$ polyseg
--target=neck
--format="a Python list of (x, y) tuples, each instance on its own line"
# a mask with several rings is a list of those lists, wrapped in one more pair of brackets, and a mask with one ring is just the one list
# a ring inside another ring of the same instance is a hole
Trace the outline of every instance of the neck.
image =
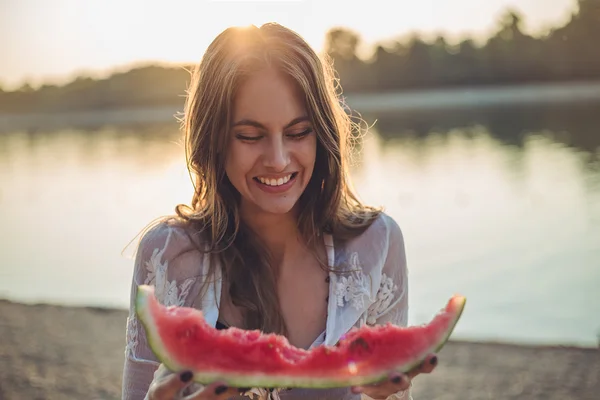
[(298, 244), (298, 239), (299, 235), (296, 210), (293, 210), (285, 214), (275, 214), (258, 211), (245, 212), (242, 210), (241, 217), (244, 222), (255, 232), (266, 246), (276, 265), (282, 262), (286, 249), (292, 248)]

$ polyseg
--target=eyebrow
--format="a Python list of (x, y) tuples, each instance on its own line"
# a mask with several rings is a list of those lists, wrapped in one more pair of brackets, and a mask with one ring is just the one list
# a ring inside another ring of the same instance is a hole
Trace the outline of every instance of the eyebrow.
[[(266, 126), (262, 124), (257, 121), (249, 119), (242, 119), (242, 120), (235, 122), (232, 127), (243, 126), (250, 126), (266, 130)], [(302, 116), (294, 119), (284, 126), (284, 130), (285, 129), (289, 128), (301, 122), (310, 121), (310, 118), (307, 116)]]

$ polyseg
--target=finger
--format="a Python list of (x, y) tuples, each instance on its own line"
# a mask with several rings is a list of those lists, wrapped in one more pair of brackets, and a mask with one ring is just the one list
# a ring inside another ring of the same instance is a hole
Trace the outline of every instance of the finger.
[(189, 371), (185, 371), (181, 373), (169, 375), (152, 387), (150, 398), (154, 400), (172, 399), (182, 390), (192, 382), (193, 374)]
[(214, 382), (184, 398), (184, 400), (193, 400), (226, 399), (240, 394), (240, 388), (229, 387), (222, 382)]
[(438, 361), (438, 357), (434, 354), (432, 354), (422, 363), (420, 371), (422, 373), (430, 373), (434, 370), (437, 365)]
[(380, 386), (386, 382), (386, 378), (385, 378), (381, 380), (373, 383), (361, 385), (356, 385), (351, 387), (351, 391), (356, 394), (363, 393), (365, 389), (366, 390), (372, 390)]
[(438, 363), (438, 358), (436, 354), (430, 354), (415, 368), (408, 373), (408, 376), (412, 379), (420, 374), (426, 374), (430, 373), (434, 370)]

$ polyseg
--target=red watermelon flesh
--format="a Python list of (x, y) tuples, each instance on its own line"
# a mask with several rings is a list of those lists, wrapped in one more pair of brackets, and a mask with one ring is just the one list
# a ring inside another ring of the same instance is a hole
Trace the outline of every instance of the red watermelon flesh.
[(400, 327), (391, 324), (353, 328), (334, 346), (321, 345), (309, 350), (293, 347), (284, 336), (239, 329), (234, 327), (224, 330), (218, 330), (207, 324), (200, 310), (183, 307), (165, 307), (156, 300), (153, 287), (144, 285), (138, 287), (136, 311), (145, 328), (149, 344), (157, 358), (172, 371), (192, 370), (195, 381), (205, 384), (217, 380), (222, 381), (233, 387), (281, 387), (328, 388), (367, 384), (383, 379), (392, 371), (406, 372), (418, 365), (430, 353), (439, 351), (448, 339), (460, 317), (466, 301), (464, 297), (456, 295), (451, 298), (444, 309), (437, 314), (430, 323), (418, 326)]

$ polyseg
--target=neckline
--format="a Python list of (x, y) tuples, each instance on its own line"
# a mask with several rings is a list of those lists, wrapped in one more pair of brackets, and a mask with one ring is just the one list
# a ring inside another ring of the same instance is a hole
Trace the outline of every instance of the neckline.
[[(337, 310), (334, 296), (332, 296), (333, 290), (335, 283), (335, 274), (332, 272), (335, 258), (335, 249), (332, 234), (324, 233), (323, 238), (327, 256), (327, 262), (329, 270), (328, 274), (329, 278), (329, 295), (327, 301), (327, 307), (326, 326), (324, 331), (317, 336), (308, 348), (310, 349), (326, 342), (327, 337), (331, 335), (334, 329), (336, 310)], [(219, 277), (215, 295), (217, 302), (216, 319), (213, 327), (217, 329), (228, 329), (229, 327), (218, 320), (220, 304), (220, 300), (222, 285), (222, 279)]]

